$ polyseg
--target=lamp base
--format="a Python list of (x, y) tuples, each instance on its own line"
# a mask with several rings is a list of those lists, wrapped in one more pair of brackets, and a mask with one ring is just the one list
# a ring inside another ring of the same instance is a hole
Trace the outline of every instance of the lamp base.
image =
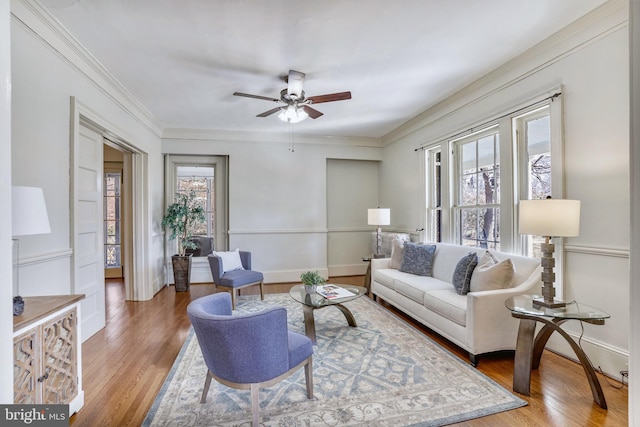
[(20, 296), (17, 296), (13, 297), (13, 316), (17, 316), (21, 315), (24, 311), (24, 306), (25, 304), (23, 298)]
[(543, 307), (548, 308), (559, 308), (564, 307), (568, 304), (567, 303), (561, 300), (554, 299), (551, 302), (545, 301), (543, 297), (536, 297), (538, 298), (533, 298), (533, 300), (532, 305), (537, 308)]

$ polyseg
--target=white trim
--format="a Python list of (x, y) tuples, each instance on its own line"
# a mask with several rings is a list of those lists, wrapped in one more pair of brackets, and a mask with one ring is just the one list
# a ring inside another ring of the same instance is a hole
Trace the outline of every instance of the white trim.
[[(592, 361), (594, 369), (599, 371), (599, 367), (608, 376), (620, 381), (620, 371), (624, 370), (628, 370), (629, 357), (629, 353), (624, 350), (586, 336), (580, 337), (579, 333), (569, 330), (563, 328), (574, 340), (577, 344), (579, 342), (585, 352)], [(546, 349), (578, 363), (579, 362), (573, 350), (567, 342), (559, 334), (553, 334), (549, 340)], [(544, 361), (540, 363), (543, 365)]]
[(162, 125), (149, 111), (143, 104), (139, 101), (85, 48), (44, 8), (37, 1), (23, 0), (11, 0), (11, 7), (12, 20), (20, 25), (66, 63), (74, 68), (87, 77), (88, 81), (141, 124), (150, 130), (158, 136), (162, 134)]
[(572, 245), (568, 245), (564, 244), (564, 253), (574, 253), (591, 255), (602, 256), (616, 257), (623, 258), (630, 258), (630, 249), (609, 248), (592, 246)]
[(326, 234), (328, 231), (328, 229), (252, 229), (254, 230), (248, 229), (243, 230), (239, 229), (237, 230), (229, 230), (229, 235), (247, 235), (270, 234)]
[[(384, 145), (397, 143), (407, 136), (416, 133), (445, 118), (495, 95), (540, 71), (606, 37), (610, 34), (627, 26), (628, 20), (627, 0), (610, 0), (580, 19), (567, 26), (519, 56), (474, 82), (461, 91), (434, 106), (382, 137)], [(488, 114), (487, 116), (498, 116), (498, 114)]]
[(628, 397), (629, 419), (628, 425), (633, 426), (640, 425), (640, 395), (640, 310), (636, 309), (640, 306), (640, 124), (637, 119), (640, 112), (640, 0), (629, 0), (628, 12), (630, 21), (629, 47), (630, 81), (630, 151), (629, 155), (630, 179), (630, 215), (631, 219), (630, 240), (630, 286), (628, 306), (629, 310), (629, 330), (628, 334), (630, 354), (629, 365), (630, 381)]
[(24, 256), (20, 257), (18, 265), (22, 267), (40, 264), (70, 258), (74, 252), (71, 248), (59, 250), (42, 253), (31, 254)]
[[(287, 132), (255, 132), (214, 130), (187, 129), (168, 128), (163, 130), (162, 139), (167, 140), (200, 140), (218, 142), (249, 143), (253, 143), (257, 142), (264, 143), (290, 144), (289, 140), (290, 136)], [(295, 144), (309, 144), (332, 145), (362, 147), (372, 147), (379, 148), (383, 147), (382, 138), (368, 137), (349, 137), (327, 136), (320, 136), (300, 134), (296, 134), (295, 139)]]

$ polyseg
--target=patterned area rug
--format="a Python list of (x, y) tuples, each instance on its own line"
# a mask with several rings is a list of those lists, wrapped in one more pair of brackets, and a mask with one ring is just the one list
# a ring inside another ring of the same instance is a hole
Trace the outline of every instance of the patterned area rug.
[[(349, 327), (342, 313), (333, 306), (315, 311), (317, 338), (313, 361), (314, 398), (309, 401), (306, 396), (303, 368), (275, 386), (260, 389), (260, 424), (268, 426), (441, 426), (497, 413), (527, 405), (523, 401), (398, 318), (364, 296), (345, 304), (355, 316), (359, 327)], [(251, 426), (250, 392), (228, 388), (212, 380), (206, 404), (199, 403), (207, 370), (202, 358), (197, 340), (192, 331), (142, 426)], [(287, 307), (289, 328), (304, 334), (302, 307), (286, 294), (271, 294), (263, 302), (256, 296), (240, 297), (236, 312), (256, 312), (268, 305), (279, 305)]]

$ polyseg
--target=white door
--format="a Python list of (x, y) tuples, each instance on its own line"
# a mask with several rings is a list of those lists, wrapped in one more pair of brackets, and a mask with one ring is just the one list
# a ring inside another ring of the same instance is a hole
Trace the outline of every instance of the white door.
[(83, 342), (105, 326), (105, 306), (103, 248), (103, 196), (102, 192), (103, 174), (103, 137), (99, 132), (81, 124), (78, 137), (75, 141), (71, 184), (73, 189), (72, 208), (73, 245), (72, 280), (74, 293), (86, 295), (81, 304), (81, 338)]

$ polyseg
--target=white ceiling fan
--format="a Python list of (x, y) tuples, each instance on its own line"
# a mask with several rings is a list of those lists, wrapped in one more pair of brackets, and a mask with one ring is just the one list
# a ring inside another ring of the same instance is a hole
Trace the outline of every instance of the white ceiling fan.
[(289, 72), (285, 79), (288, 85), (287, 88), (282, 90), (280, 94), (280, 98), (275, 98), (238, 92), (234, 92), (233, 95), (270, 101), (285, 104), (257, 115), (257, 117), (267, 117), (275, 113), (280, 112), (278, 116), (281, 120), (292, 123), (300, 122), (308, 117), (316, 119), (324, 114), (310, 106), (316, 104), (351, 99), (351, 91), (342, 92), (322, 95), (306, 97), (303, 88), (305, 73), (293, 70), (289, 70)]

